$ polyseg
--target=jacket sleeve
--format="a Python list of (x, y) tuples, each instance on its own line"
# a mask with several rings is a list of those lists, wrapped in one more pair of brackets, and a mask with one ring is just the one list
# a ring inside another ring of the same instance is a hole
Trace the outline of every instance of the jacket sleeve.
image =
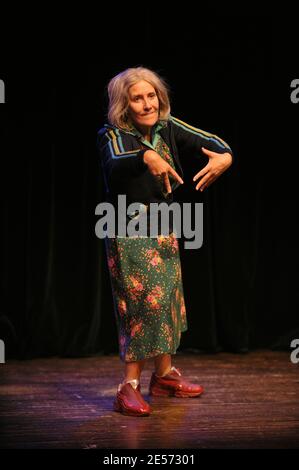
[(229, 153), (233, 156), (232, 150), (227, 143), (215, 135), (194, 127), (172, 116), (170, 118), (173, 127), (175, 140), (178, 147), (184, 151), (185, 150), (189, 152), (198, 153), (199, 158), (202, 154), (201, 149), (203, 147), (211, 151), (219, 153)]
[(115, 181), (125, 176), (131, 175), (136, 176), (142, 173), (147, 169), (147, 165), (143, 162), (143, 154), (148, 149), (139, 149), (136, 144), (136, 149), (132, 149), (132, 141), (125, 136), (122, 136), (118, 129), (113, 128), (103, 128), (98, 132), (97, 147), (100, 154), (103, 169), (108, 182)]

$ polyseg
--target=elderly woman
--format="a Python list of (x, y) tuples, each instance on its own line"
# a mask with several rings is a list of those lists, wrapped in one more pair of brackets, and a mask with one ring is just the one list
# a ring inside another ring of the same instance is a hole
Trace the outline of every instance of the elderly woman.
[[(194, 176), (195, 189), (204, 190), (232, 164), (232, 152), (228, 145), (218, 137), (185, 123), (171, 115), (167, 86), (163, 79), (156, 73), (144, 67), (128, 68), (112, 78), (108, 85), (109, 104), (108, 123), (98, 132), (98, 144), (106, 187), (107, 200), (117, 207), (118, 195), (126, 195), (127, 204), (139, 202), (141, 210), (150, 212), (150, 204), (164, 202), (171, 204), (173, 190), (184, 182), (179, 156), (191, 151), (195, 158), (205, 154), (209, 160), (205, 167)], [(150, 414), (151, 408), (141, 395), (140, 378), (146, 359), (154, 358), (155, 370), (152, 375), (149, 387), (150, 396), (198, 397), (203, 393), (203, 386), (188, 382), (177, 368), (172, 366), (171, 355), (175, 354), (180, 342), (181, 333), (187, 330), (187, 324), (178, 245), (175, 233), (170, 226), (168, 235), (158, 231), (157, 237), (115, 236), (106, 238), (106, 250), (112, 288), (118, 333), (120, 357), (125, 366), (124, 381), (119, 384), (113, 409), (127, 415), (146, 416)]]

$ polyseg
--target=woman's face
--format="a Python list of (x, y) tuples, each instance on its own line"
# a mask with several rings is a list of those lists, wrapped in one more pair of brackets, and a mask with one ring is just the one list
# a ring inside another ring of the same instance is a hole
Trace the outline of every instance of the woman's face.
[(158, 121), (159, 115), (159, 101), (155, 90), (153, 86), (145, 80), (142, 80), (133, 85), (130, 87), (128, 92), (129, 96), (129, 103), (128, 112), (131, 119), (134, 125), (138, 127), (151, 127)]

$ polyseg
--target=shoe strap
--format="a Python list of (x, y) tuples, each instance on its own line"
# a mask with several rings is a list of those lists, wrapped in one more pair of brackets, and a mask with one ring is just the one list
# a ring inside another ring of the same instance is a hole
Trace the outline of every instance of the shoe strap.
[(182, 375), (178, 369), (173, 366), (171, 367), (171, 371), (175, 371), (180, 377)]
[(173, 366), (172, 366), (169, 371), (165, 374), (161, 376), (159, 376), (155, 375), (159, 378), (162, 378), (166, 376), (172, 372), (173, 371), (174, 371), (180, 376), (182, 375), (178, 369), (177, 369)]
[(123, 386), (127, 384), (127, 383), (131, 383), (132, 387), (136, 390), (139, 384), (140, 383), (138, 379), (132, 379), (132, 380), (121, 382), (123, 383), (119, 384), (118, 388), (118, 392), (120, 392)]

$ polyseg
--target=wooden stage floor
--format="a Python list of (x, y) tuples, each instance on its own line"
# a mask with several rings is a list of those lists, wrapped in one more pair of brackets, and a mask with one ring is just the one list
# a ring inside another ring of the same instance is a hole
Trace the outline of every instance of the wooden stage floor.
[(165, 449), (258, 448), (299, 448), (299, 364), (292, 363), (288, 352), (262, 350), (243, 354), (218, 353), (214, 355), (178, 354), (173, 358), (173, 364), (182, 370), (185, 377), (204, 386), (206, 391), (201, 397), (189, 399), (171, 398), (152, 398), (148, 396), (148, 388), (153, 362), (149, 360), (142, 375), (142, 389), (144, 397), (150, 401), (154, 412), (148, 417), (138, 418), (125, 416), (113, 411), (112, 406), (117, 386), (123, 377), (123, 367), (117, 355), (70, 359), (46, 358), (22, 361), (10, 360), (0, 366), (0, 447), (10, 449), (20, 448), (132, 449)]

